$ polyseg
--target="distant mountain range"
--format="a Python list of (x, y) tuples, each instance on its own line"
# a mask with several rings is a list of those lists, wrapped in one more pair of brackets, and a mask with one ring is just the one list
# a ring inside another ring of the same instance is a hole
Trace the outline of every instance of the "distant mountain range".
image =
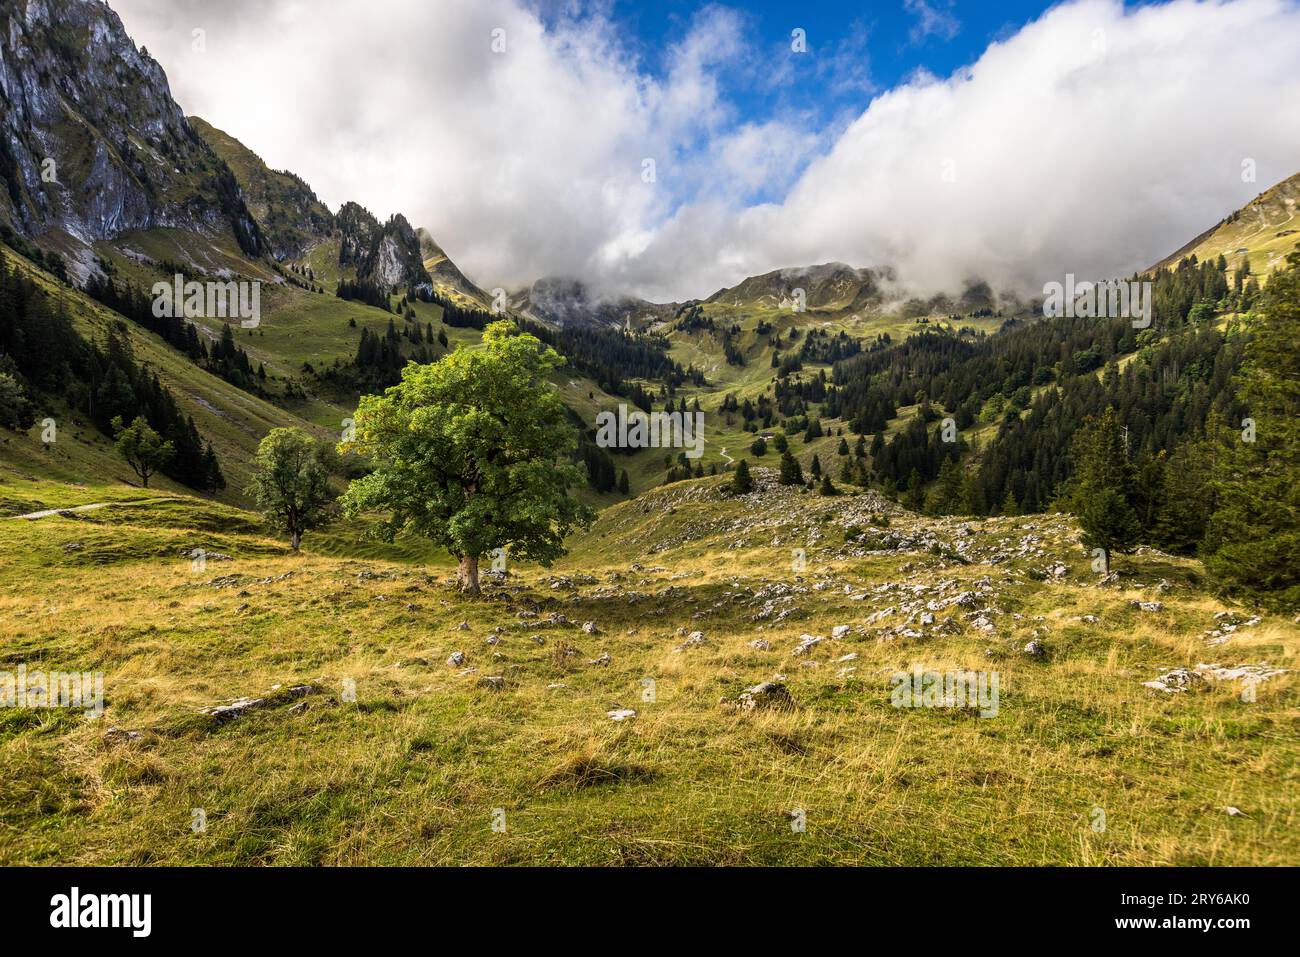
[[(113, 9), (94, 0), (67, 0), (55, 6), (6, 0), (0, 7), (7, 22), (0, 65), (0, 218), (20, 235), (64, 257), (70, 273), (83, 283), (96, 269), (95, 243), (116, 243), (133, 232), (163, 228), (188, 233), (190, 240), (179, 244), (203, 271), (230, 256), (281, 263), (334, 260), (328, 278), (357, 280), (392, 292), (422, 286), (462, 307), (489, 309), (494, 298), (461, 271), (427, 230), (414, 228), (399, 212), (384, 223), (351, 201), (333, 213), (295, 172), (270, 170), (253, 150), (199, 117), (184, 117), (157, 62), (133, 43)], [(715, 307), (765, 309), (799, 306), (817, 314), (853, 314), (882, 307), (888, 294), (891, 271), (830, 264), (779, 269), (719, 290), (702, 302)], [(509, 307), (544, 324), (647, 328), (668, 322), (684, 303), (654, 303), (616, 292), (599, 292), (576, 277), (546, 277), (508, 296)], [(1280, 261), (1295, 231), (1300, 178), (1292, 176), (1156, 265), (1166, 266), (1189, 254), (1240, 256), (1247, 250), (1257, 273)], [(960, 294), (913, 306), (938, 313), (996, 307), (994, 294), (975, 282)], [(224, 256), (193, 255), (204, 242), (221, 246)]]

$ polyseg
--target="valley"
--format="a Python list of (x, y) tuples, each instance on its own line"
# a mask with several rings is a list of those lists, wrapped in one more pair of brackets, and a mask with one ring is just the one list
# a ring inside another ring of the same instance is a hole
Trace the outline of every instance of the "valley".
[[(254, 148), (174, 101), (166, 74), (105, 3), (68, 0), (65, 11), (0, 9), (0, 538), (0, 865), (742, 865), (1273, 866), (1299, 861), (1300, 599), (1300, 173), (1275, 184), (1156, 264), (1113, 279), (1151, 284), (1146, 317), (1046, 309), (1036, 289), (996, 289), (977, 275), (947, 290), (886, 263), (793, 262), (686, 300), (657, 302), (577, 276), (545, 274), (506, 290), (456, 265), (458, 238), (347, 199), (332, 208), (296, 171), (271, 169)], [(256, 321), (160, 308), (156, 284), (256, 283)], [(99, 674), (105, 680), (100, 712), (7, 698), (22, 675)], [(703, 423), (688, 439), (658, 444), (629, 438), (629, 413)]]

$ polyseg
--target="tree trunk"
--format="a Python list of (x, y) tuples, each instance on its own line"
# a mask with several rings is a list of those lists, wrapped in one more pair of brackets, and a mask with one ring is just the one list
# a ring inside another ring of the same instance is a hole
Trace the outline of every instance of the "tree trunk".
[(478, 596), (481, 592), (478, 575), (478, 569), (479, 555), (461, 555), (459, 560), (458, 579), (458, 587), (463, 592)]
[(299, 549), (301, 538), (300, 531), (295, 530), (291, 532), (291, 546), (293, 551), (297, 552)]

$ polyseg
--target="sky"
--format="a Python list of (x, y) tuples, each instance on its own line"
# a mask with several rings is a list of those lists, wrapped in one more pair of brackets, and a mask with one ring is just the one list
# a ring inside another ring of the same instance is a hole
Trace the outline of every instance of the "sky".
[(453, 260), (482, 287), (515, 290), (544, 275), (580, 278), (600, 292), (637, 294), (660, 302), (700, 298), (762, 271), (834, 261), (891, 269), (907, 292), (955, 291), (974, 278), (1020, 294), (1038, 293), (1046, 282), (1127, 274), (1162, 258), (1274, 183), (1300, 171), (1300, 0), (1185, 0), (1140, 5), (1108, 0), (991, 3), (937, 0), (710, 3), (676, 0), (109, 0), (133, 38), (159, 60), (182, 107), (240, 139), (272, 166), (300, 174), (332, 208), (354, 199), (382, 218), (398, 211), (428, 229)]

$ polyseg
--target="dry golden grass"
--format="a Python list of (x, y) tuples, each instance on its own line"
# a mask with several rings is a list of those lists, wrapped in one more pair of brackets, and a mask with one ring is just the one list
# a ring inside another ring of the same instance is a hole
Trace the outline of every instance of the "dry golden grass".
[[(1296, 678), (1288, 674), (1264, 683), (1251, 703), (1231, 684), (1160, 696), (1141, 686), (1167, 667), (1205, 662), (1295, 664), (1298, 626), (1275, 616), (1214, 649), (1201, 636), (1223, 605), (1189, 582), (1197, 567), (1152, 555), (1132, 558), (1125, 590), (1096, 588), (1068, 541), (1049, 543), (1072, 570), (1065, 582), (1032, 581), (1023, 563), (961, 565), (924, 553), (842, 557), (843, 531), (830, 531), (808, 553), (809, 568), (797, 579), (769, 532), (742, 547), (726, 548), (729, 531), (693, 534), (691, 527), (754, 512), (754, 506), (707, 496), (666, 512), (654, 494), (608, 512), (555, 573), (592, 575), (594, 583), (552, 589), (546, 570), (525, 568), (475, 602), (449, 587), (450, 569), (286, 552), (279, 543), (245, 531), (203, 533), (137, 516), (0, 522), (6, 592), (0, 599), (0, 654), (51, 670), (104, 671), (108, 709), (100, 720), (56, 711), (0, 711), (0, 863), (137, 864), (1297, 864)], [(800, 635), (860, 624), (886, 600), (852, 601), (842, 588), (987, 578), (996, 585), (997, 629), (882, 641), (872, 628), (793, 656)], [(890, 707), (890, 673), (914, 666), (999, 672), (1000, 711), (988, 720), (957, 709)], [(777, 673), (786, 675), (795, 708), (742, 712), (720, 702)], [(220, 724), (199, 708), (309, 682), (316, 690)], [(752, 592), (774, 582), (800, 586), (801, 618), (756, 621)], [(194, 572), (178, 550), (207, 536), (234, 559)], [(1154, 598), (1151, 582), (1172, 581), (1162, 613), (1138, 613), (1127, 602)], [(543, 628), (518, 613), (565, 614), (572, 625)], [(703, 631), (709, 643), (676, 653), (681, 629)], [(979, 534), (1015, 538), (1022, 529), (1003, 518)], [(1019, 652), (1036, 635), (1050, 650), (1042, 662)], [(639, 713), (621, 724), (605, 715), (619, 706)], [(479, 687), (482, 675), (503, 675), (503, 690)], [(473, 675), (445, 663), (459, 649)], [(194, 808), (206, 814), (206, 831), (191, 830)], [(141, 733), (131, 740), (106, 735), (114, 727)], [(685, 540), (652, 553), (656, 537)], [(1105, 811), (1106, 830), (1094, 831), (1095, 808)], [(927, 521), (895, 515), (895, 529)]]

